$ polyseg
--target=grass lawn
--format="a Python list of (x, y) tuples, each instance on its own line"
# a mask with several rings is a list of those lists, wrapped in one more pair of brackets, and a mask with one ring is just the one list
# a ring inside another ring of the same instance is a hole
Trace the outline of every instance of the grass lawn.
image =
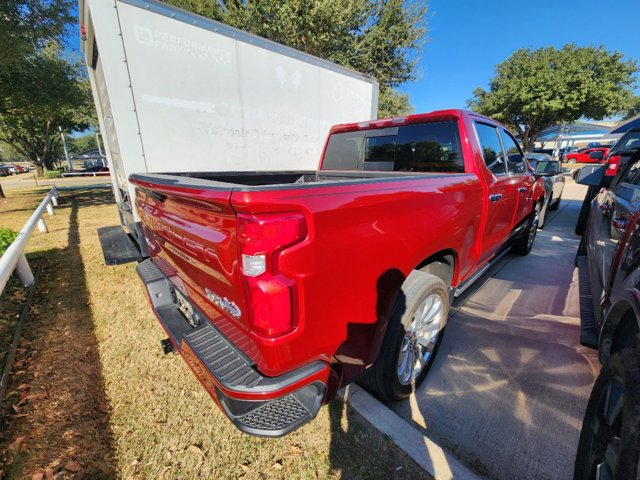
[[(132, 264), (113, 267), (104, 266), (96, 231), (97, 227), (118, 224), (117, 212), (109, 190), (82, 190), (62, 194), (55, 217), (45, 217), (50, 234), (34, 233), (28, 248), (28, 258), (42, 258), (43, 273), (25, 331), (5, 402), (7, 424), (0, 438), (1, 478), (156, 479), (236, 479), (307, 478), (384, 479), (429, 477), (388, 439), (338, 400), (321, 409), (317, 419), (282, 439), (261, 439), (242, 434), (228, 421), (178, 356), (163, 356), (158, 341), (166, 336), (150, 309)], [(0, 199), (0, 225), (19, 230), (47, 190), (14, 189), (7, 192), (8, 199)], [(15, 316), (15, 301), (5, 297), (0, 305), (0, 316)]]

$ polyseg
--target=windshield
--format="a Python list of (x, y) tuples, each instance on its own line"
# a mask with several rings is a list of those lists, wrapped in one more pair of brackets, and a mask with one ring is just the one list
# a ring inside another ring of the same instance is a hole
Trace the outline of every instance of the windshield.
[(558, 162), (554, 161), (540, 161), (535, 168), (536, 173), (544, 173), (557, 174), (560, 170)]

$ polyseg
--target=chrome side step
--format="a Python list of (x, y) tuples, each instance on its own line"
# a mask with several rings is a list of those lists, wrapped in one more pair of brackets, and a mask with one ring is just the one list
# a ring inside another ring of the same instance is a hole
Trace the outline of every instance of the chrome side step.
[(485, 273), (509, 252), (511, 248), (506, 248), (495, 256), (486, 264), (479, 270), (464, 282), (460, 286), (455, 288), (454, 293), (454, 297), (458, 297), (464, 293), (469, 287)]

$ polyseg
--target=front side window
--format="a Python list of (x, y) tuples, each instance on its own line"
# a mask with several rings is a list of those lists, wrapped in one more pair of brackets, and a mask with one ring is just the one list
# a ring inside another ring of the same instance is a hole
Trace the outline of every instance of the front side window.
[(501, 134), (504, 147), (506, 151), (507, 167), (507, 172), (514, 174), (521, 174), (526, 173), (526, 167), (522, 153), (516, 142), (510, 134), (505, 130), (501, 128)]
[(506, 167), (504, 161), (504, 156), (497, 128), (490, 125), (480, 123), (476, 123), (475, 126), (482, 151), (485, 164), (490, 171), (495, 175), (502, 175), (506, 174)]

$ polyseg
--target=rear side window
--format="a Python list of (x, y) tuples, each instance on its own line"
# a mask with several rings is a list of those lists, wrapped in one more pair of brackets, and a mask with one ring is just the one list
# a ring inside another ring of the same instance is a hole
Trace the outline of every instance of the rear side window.
[(476, 123), (475, 126), (478, 137), (483, 153), (484, 162), (488, 169), (495, 175), (502, 175), (506, 174), (506, 167), (504, 161), (504, 156), (497, 128), (490, 125), (480, 123)]
[(331, 135), (325, 154), (323, 169), (342, 170), (362, 170), (424, 172), (441, 172), (464, 173), (464, 164), (461, 149), (457, 122), (451, 121), (401, 126), (396, 128), (366, 130), (357, 132), (349, 132)]

